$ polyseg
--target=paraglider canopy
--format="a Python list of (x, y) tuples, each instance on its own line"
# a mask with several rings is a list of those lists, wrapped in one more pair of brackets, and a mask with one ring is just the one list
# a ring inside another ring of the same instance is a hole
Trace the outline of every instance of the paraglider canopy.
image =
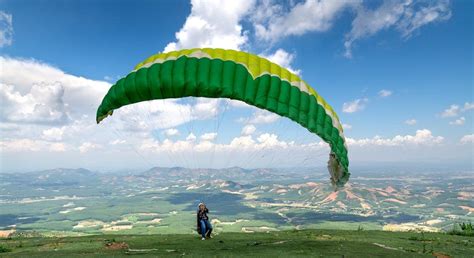
[(157, 54), (150, 57), (136, 66), (134, 70), (111, 87), (98, 108), (96, 119), (98, 124), (108, 116), (112, 115), (114, 110), (126, 105), (149, 100), (188, 97), (228, 98), (243, 101), (249, 104), (289, 118), (320, 137), (330, 145), (331, 153), (328, 163), (328, 169), (331, 175), (331, 182), (336, 187), (341, 187), (348, 181), (350, 174), (348, 169), (349, 163), (343, 130), (337, 115), (329, 104), (311, 87), (294, 73), (262, 57), (241, 51), (204, 48), (196, 48)]

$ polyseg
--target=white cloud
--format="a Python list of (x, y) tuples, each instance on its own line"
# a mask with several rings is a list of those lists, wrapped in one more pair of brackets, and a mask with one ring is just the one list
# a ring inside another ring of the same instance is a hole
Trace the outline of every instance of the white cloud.
[(2, 109), (0, 112), (0, 119), (7, 122), (29, 123), (62, 124), (66, 123), (69, 118), (63, 101), (64, 87), (58, 83), (50, 84), (35, 84), (27, 94), (23, 95), (18, 91), (16, 91), (14, 86), (0, 83), (0, 99), (2, 103)]
[(233, 139), (232, 140), (229, 145), (232, 148), (238, 148), (247, 149), (252, 147), (255, 145), (255, 141), (253, 140), (252, 136), (248, 135), (249, 136), (243, 136), (237, 137)]
[[(445, 118), (452, 117), (456, 117), (460, 115), (460, 114), (468, 111), (472, 109), (474, 109), (474, 103), (466, 102), (465, 103), (463, 107), (461, 107), (458, 105), (454, 104), (450, 105), (450, 107), (446, 109), (441, 113), (441, 117)], [(461, 117), (461, 118), (454, 120), (456, 121), (449, 122), (449, 124), (454, 125), (463, 125), (465, 121), (465, 117)]]
[(257, 6), (256, 14), (252, 18), (253, 23), (257, 37), (264, 40), (273, 42), (284, 37), (294, 35), (302, 35), (308, 32), (316, 31), (321, 32), (326, 31), (331, 28), (333, 22), (339, 13), (347, 7), (355, 5), (358, 2), (349, 0), (345, 1), (319, 0), (321, 1), (312, 0), (308, 0), (290, 7), (289, 11), (285, 14), (286, 7), (266, 1)]
[(13, 41), (13, 22), (12, 15), (7, 13), (3, 11), (0, 11), (0, 48), (2, 47), (11, 45)]
[(445, 110), (441, 113), (441, 117), (454, 117), (458, 116), (460, 111), (460, 107), (457, 105), (452, 104), (449, 108)]
[(265, 55), (261, 55), (266, 58), (272, 62), (277, 64), (283, 67), (288, 69), (291, 72), (298, 75), (301, 75), (301, 70), (299, 69), (295, 69), (291, 67), (291, 63), (292, 63), (295, 57), (295, 54), (291, 54), (280, 48), (276, 50), (273, 54), (267, 56)]
[(346, 40), (344, 44), (345, 48), (345, 56), (349, 58), (352, 57), (352, 47), (354, 42), (360, 39), (369, 37), (385, 29), (394, 28), (400, 32), (404, 38), (410, 37), (414, 31), (425, 25), (435, 22), (448, 20), (451, 16), (451, 11), (449, 8), (449, 1), (445, 0), (423, 2), (408, 0), (400, 1), (385, 1), (379, 6), (372, 10), (360, 5), (356, 8), (356, 17), (352, 22), (352, 29), (346, 36)]
[(391, 96), (393, 92), (389, 90), (384, 89), (378, 92), (378, 96), (383, 98)]
[(195, 151), (200, 152), (207, 152), (211, 150), (215, 150), (215, 147), (216, 145), (210, 141), (204, 140), (203, 140), (196, 145), (192, 147)]
[(239, 49), (247, 43), (248, 39), (246, 32), (244, 32), (240, 23), (241, 19), (250, 11), (255, 2), (250, 0), (237, 1), (217, 0), (213, 1), (193, 0), (191, 2), (192, 8), (191, 13), (187, 18), (182, 28), (176, 34), (177, 41), (170, 43), (165, 47), (164, 52), (186, 48), (207, 47), (218, 47), (228, 49)]
[(102, 147), (102, 145), (90, 142), (85, 142), (78, 148), (80, 152), (81, 153), (85, 153), (95, 149), (101, 149)]
[(278, 147), (284, 148), (288, 147), (288, 143), (284, 141), (281, 141), (277, 138), (279, 137), (275, 134), (263, 133), (265, 134), (261, 134), (257, 139), (258, 143), (259, 143), (259, 147), (263, 148), (267, 148)]
[(50, 151), (55, 152), (62, 152), (66, 151), (66, 145), (63, 143), (52, 143), (50, 146)]
[(169, 137), (174, 136), (176, 136), (180, 134), (179, 132), (180, 131), (174, 128), (171, 128), (166, 130), (165, 129), (164, 134)]
[(458, 126), (466, 124), (465, 123), (465, 119), (466, 121), (465, 117), (460, 117), (460, 118), (453, 121), (449, 122), (450, 125), (458, 125)]
[(462, 110), (463, 112), (464, 110), (464, 112), (469, 110), (474, 109), (474, 101), (473, 103), (467, 102), (466, 101)]
[(186, 103), (185, 100), (179, 99), (170, 99), (142, 102), (131, 105), (125, 106), (114, 112), (114, 118), (105, 119), (104, 124), (110, 123), (114, 120), (121, 120), (123, 129), (130, 131), (137, 131), (146, 132), (158, 128), (162, 129), (175, 127), (192, 121), (212, 119), (216, 118), (219, 112), (219, 107), (222, 100), (218, 99), (202, 98), (196, 98), (195, 103)]
[(256, 131), (256, 127), (254, 125), (250, 124), (249, 124), (247, 125), (246, 125), (242, 128), (241, 133), (242, 135), (246, 136), (251, 135)]
[(198, 142), (186, 140), (187, 141), (172, 141), (168, 139), (161, 142), (149, 139), (143, 141), (139, 149), (154, 152), (187, 152), (191, 151), (204, 152), (211, 150), (223, 152), (235, 152), (253, 150), (280, 150), (284, 148), (292, 147), (311, 148), (311, 149), (324, 147), (327, 144), (316, 144), (297, 146), (292, 142), (281, 141), (276, 134), (265, 133), (260, 135), (255, 139), (250, 135), (235, 137), (227, 144), (221, 144), (213, 143), (212, 140), (204, 140), (198, 143)]
[(102, 98), (110, 86), (108, 82), (90, 80), (82, 77), (66, 74), (59, 69), (43, 63), (33, 60), (27, 60), (4, 57), (0, 56), (0, 66), (2, 70), (0, 74), (1, 87), (0, 88), (0, 102), (2, 102), (2, 109), (0, 112), (0, 120), (8, 122), (21, 123), (44, 124), (64, 124), (70, 122), (70, 117), (94, 113)]
[(250, 124), (262, 124), (273, 123), (277, 121), (280, 117), (280, 116), (274, 113), (265, 110), (261, 110), (260, 109), (256, 110), (251, 118), (247, 121), (245, 119), (241, 118), (240, 121), (242, 122), (246, 122)]
[(191, 142), (196, 140), (198, 138), (192, 133), (191, 133), (186, 137), (186, 141), (191, 141)]
[(63, 138), (65, 126), (60, 128), (54, 127), (49, 129), (43, 130), (42, 134), (42, 138), (47, 141), (61, 141)]
[(238, 100), (229, 99), (225, 99), (225, 100), (227, 103), (229, 105), (236, 108), (252, 108), (254, 107), (242, 101)]
[(59, 142), (51, 142), (42, 140), (38, 140), (26, 138), (22, 138), (19, 139), (0, 140), (0, 152), (2, 155), (6, 153), (24, 152), (28, 153), (35, 152), (43, 152), (47, 151), (54, 152), (62, 152), (66, 151), (66, 144)]
[[(409, 6), (406, 10), (402, 18), (397, 25), (397, 29), (401, 32), (403, 37), (410, 37), (414, 31), (423, 26), (430, 23), (444, 21), (450, 19), (451, 15), (451, 11), (449, 7), (449, 0), (440, 0), (438, 1), (433, 1), (427, 6), (422, 6), (421, 2), (418, 3), (410, 1), (404, 2)], [(417, 3), (419, 8), (417, 10)]]
[(75, 144), (78, 140), (82, 140), (99, 132), (100, 130), (94, 122), (94, 120), (85, 116), (79, 118), (67, 125), (59, 127), (51, 127), (41, 124), (32, 124), (26, 125), (22, 124), (0, 123), (1, 127), (8, 130), (2, 130), (2, 136), (6, 140), (13, 141), (24, 139), (28, 139), (37, 143), (37, 146), (41, 146), (41, 150), (48, 150), (48, 146), (57, 143), (62, 143), (66, 146), (75, 145), (79, 145), (80, 143)]
[(195, 105), (193, 106), (192, 110), (192, 114), (195, 119), (204, 120), (202, 119), (207, 119), (215, 117), (218, 114), (219, 110), (219, 106), (221, 101), (222, 100), (218, 99), (198, 98)]
[(406, 120), (405, 123), (405, 124), (410, 125), (414, 125), (418, 122), (417, 121), (416, 119), (408, 119), (410, 120)]
[(384, 138), (377, 136), (370, 138), (358, 139), (346, 138), (346, 141), (349, 146), (353, 145), (354, 146), (394, 146), (417, 145), (434, 145), (441, 144), (445, 138), (441, 136), (433, 136), (431, 131), (427, 129), (423, 129), (421, 130), (417, 130), (415, 135), (398, 135), (392, 138)]
[(362, 99), (357, 99), (353, 101), (343, 103), (343, 112), (348, 113), (352, 113), (363, 110), (364, 109), (366, 104), (368, 101), (367, 97)]
[(352, 27), (350, 32), (345, 35), (345, 57), (352, 58), (352, 48), (355, 41), (369, 37), (383, 30), (392, 29), (398, 30), (404, 39), (408, 38), (416, 31), (425, 25), (448, 20), (452, 16), (448, 0), (426, 1), (427, 2), (409, 0), (391, 1), (386, 1), (372, 9), (368, 8), (370, 1), (355, 0), (341, 0), (337, 1), (327, 0), (307, 0), (296, 4), (290, 3), (289, 7), (282, 4), (277, 4), (271, 1), (262, 1), (257, 5), (251, 18), (254, 28), (256, 37), (262, 40), (273, 42), (292, 35), (302, 35), (309, 32), (323, 32), (329, 30), (342, 12), (348, 9), (355, 11), (356, 16), (352, 22)]
[(217, 133), (206, 133), (200, 136), (200, 137), (202, 141), (212, 141), (216, 139), (217, 135)]
[(474, 134), (469, 134), (471, 135), (465, 135), (460, 139), (460, 143), (463, 144), (474, 144)]
[(352, 125), (348, 124), (344, 124), (343, 122), (342, 126), (344, 130), (348, 130), (352, 129)]
[[(166, 141), (144, 140), (139, 148), (145, 156), (156, 157), (156, 153), (173, 153), (176, 157), (189, 155), (193, 159), (189, 162), (196, 167), (225, 167), (232, 166), (253, 167), (268, 166), (272, 167), (277, 166), (287, 166), (293, 164), (298, 164), (298, 166), (313, 166), (316, 164), (324, 165), (329, 151), (328, 145), (323, 142), (317, 142), (305, 144), (297, 144), (280, 139), (277, 134), (268, 133), (264, 133), (254, 137), (250, 135), (236, 137), (225, 143), (218, 143), (207, 141), (194, 142), (177, 140), (178, 141), (164, 140)], [(177, 160), (172, 160), (173, 164), (176, 164)]]
[(44, 142), (35, 140), (27, 139), (16, 139), (12, 140), (0, 141), (0, 149), (2, 153), (7, 151), (10, 152), (20, 152), (24, 151), (31, 152), (36, 152), (41, 150), (44, 146)]
[(116, 139), (114, 140), (109, 142), (110, 145), (117, 145), (124, 144), (127, 142), (124, 140), (120, 139)]

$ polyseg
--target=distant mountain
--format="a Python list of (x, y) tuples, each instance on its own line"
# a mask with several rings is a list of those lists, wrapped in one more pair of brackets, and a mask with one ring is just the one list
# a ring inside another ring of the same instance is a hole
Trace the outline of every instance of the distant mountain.
[(99, 173), (82, 168), (77, 169), (59, 168), (55, 169), (31, 172), (27, 173), (5, 174), (0, 174), (0, 179), (7, 181), (18, 183), (23, 185), (38, 186), (38, 187), (53, 186), (57, 185), (58, 186), (73, 185), (88, 184), (93, 181), (97, 179)]
[(260, 168), (256, 169), (246, 169), (238, 167), (234, 167), (218, 169), (199, 168), (191, 169), (180, 167), (173, 167), (169, 168), (161, 167), (155, 167), (141, 173), (135, 174), (135, 177), (144, 179), (153, 180), (180, 181), (187, 181), (194, 182), (197, 180), (208, 180), (219, 179), (232, 181), (247, 182), (270, 180), (288, 179), (287, 174), (281, 172), (276, 169), (264, 169)]

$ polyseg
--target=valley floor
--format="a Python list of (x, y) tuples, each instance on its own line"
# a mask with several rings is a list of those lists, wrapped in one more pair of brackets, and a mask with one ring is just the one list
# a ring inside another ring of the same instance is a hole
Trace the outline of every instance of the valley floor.
[(237, 257), (241, 256), (264, 257), (286, 257), (301, 256), (324, 257), (407, 257), (474, 257), (474, 237), (453, 236), (441, 233), (406, 233), (375, 231), (317, 230), (304, 230), (300, 231), (284, 231), (264, 233), (222, 233), (202, 242), (198, 235), (100, 235), (76, 237), (45, 237), (0, 239), (0, 256), (11, 257), (105, 257), (116, 257), (134, 255), (142, 256), (167, 257), (187, 256), (196, 257)]

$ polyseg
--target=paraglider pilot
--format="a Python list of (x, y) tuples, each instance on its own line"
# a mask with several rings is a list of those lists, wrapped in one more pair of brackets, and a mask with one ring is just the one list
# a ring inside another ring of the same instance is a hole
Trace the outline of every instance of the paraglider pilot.
[(207, 238), (211, 238), (212, 228), (213, 230), (211, 223), (209, 222), (209, 218), (207, 214), (209, 211), (204, 203), (200, 203), (198, 206), (197, 215), (197, 229), (198, 233), (201, 233), (202, 239), (203, 241)]

